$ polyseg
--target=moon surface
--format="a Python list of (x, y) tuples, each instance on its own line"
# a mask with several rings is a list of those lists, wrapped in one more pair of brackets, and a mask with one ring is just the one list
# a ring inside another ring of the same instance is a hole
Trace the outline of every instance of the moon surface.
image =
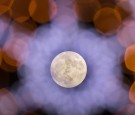
[(51, 64), (51, 68), (50, 69), (53, 80), (59, 85), (65, 88), (71, 88), (77, 86), (82, 83), (86, 76), (87, 72), (87, 66), (85, 61), (82, 56), (75, 52), (71, 51), (67, 51), (63, 52), (57, 55), (53, 60)]

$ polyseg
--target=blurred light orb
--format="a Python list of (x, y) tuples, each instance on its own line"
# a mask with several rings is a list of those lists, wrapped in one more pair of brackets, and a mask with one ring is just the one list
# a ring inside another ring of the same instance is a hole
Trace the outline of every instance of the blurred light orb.
[(93, 21), (93, 18), (96, 12), (101, 8), (100, 4), (98, 0), (75, 0), (75, 9), (78, 19), (83, 22), (88, 23)]
[(63, 52), (57, 55), (53, 60), (51, 64), (51, 68), (50, 69), (53, 80), (59, 85), (65, 88), (72, 88), (77, 86), (82, 83), (86, 76), (87, 72), (87, 66), (85, 61), (82, 56), (75, 52), (71, 51), (67, 51)]
[(133, 20), (128, 20), (124, 22), (118, 30), (117, 32), (118, 40), (120, 44), (121, 45), (126, 48), (134, 44), (135, 44), (135, 21)]
[(125, 62), (125, 64), (128, 69), (134, 72), (135, 72), (135, 45), (132, 45), (128, 47), (125, 52), (125, 58), (124, 56)]
[(118, 11), (113, 8), (107, 7), (103, 7), (105, 8), (102, 8), (96, 12), (96, 13), (94, 17), (94, 21), (93, 19), (95, 27), (97, 31), (103, 34), (109, 35), (114, 34), (120, 25), (122, 20), (121, 21), (121, 17)]
[(131, 102), (135, 104), (135, 81), (130, 88), (129, 93), (129, 98)]
[(132, 12), (131, 5), (129, 0), (119, 0), (115, 6), (115, 9), (120, 13), (122, 20), (124, 20), (130, 17), (131, 17)]
[(19, 109), (17, 101), (17, 99), (12, 92), (6, 89), (7, 88), (4, 88), (0, 89), (0, 114), (3, 115), (16, 115), (17, 114)]
[(14, 1), (10, 9), (9, 8), (9, 13), (12, 18), (16, 21), (20, 23), (22, 23), (28, 20), (30, 17), (28, 9), (29, 8), (30, 0), (21, 0), (23, 1), (14, 0)]
[(29, 13), (32, 19), (37, 22), (43, 24), (41, 23), (46, 23), (51, 21), (55, 16), (57, 13), (57, 6), (54, 0), (31, 0), (30, 2), (29, 9)]
[(9, 10), (12, 5), (14, 0), (0, 0), (0, 15), (1, 15), (5, 13)]

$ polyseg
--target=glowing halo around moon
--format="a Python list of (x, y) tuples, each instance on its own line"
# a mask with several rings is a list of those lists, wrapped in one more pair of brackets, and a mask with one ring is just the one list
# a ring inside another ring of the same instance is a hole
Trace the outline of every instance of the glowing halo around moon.
[(66, 51), (64, 52), (63, 52), (57, 55), (53, 60), (51, 64), (51, 68), (50, 69), (52, 77), (55, 82), (62, 87), (67, 88), (72, 88), (77, 86), (81, 84), (85, 78), (87, 73), (87, 66), (85, 61), (82, 56), (75, 52), (71, 51)]

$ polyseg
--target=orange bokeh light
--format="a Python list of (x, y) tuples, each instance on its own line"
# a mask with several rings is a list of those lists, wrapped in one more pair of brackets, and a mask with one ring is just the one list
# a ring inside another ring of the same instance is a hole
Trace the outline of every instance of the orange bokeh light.
[(101, 8), (100, 4), (98, 0), (76, 0), (75, 3), (75, 8), (77, 15), (77, 16), (80, 21), (88, 23), (88, 22), (92, 22), (93, 20), (93, 18), (96, 12), (97, 11)]
[[(16, 70), (18, 68), (23, 64), (25, 59), (26, 59), (27, 56), (26, 55), (28, 43), (28, 41), (26, 38), (25, 40), (20, 38), (19, 37), (19, 35), (17, 35), (13, 37), (18, 37), (19, 38), (15, 38), (9, 39), (5, 44), (2, 50), (2, 59), (1, 68), (5, 70), (10, 72), (11, 70), (11, 72)], [(25, 37), (24, 35), (23, 37)]]
[(121, 18), (119, 12), (114, 9), (109, 7), (105, 7), (103, 8), (98, 11), (97, 12), (94, 17), (94, 24), (96, 29), (100, 32), (106, 34), (111, 34), (115, 32), (116, 32), (116, 31), (120, 25), (121, 23)]
[(129, 98), (132, 103), (135, 103), (135, 81), (130, 88), (129, 93)]
[(128, 47), (125, 52), (125, 57), (124, 58), (126, 67), (130, 70), (134, 72), (135, 72), (135, 45), (132, 45)]
[(23, 22), (29, 19), (30, 17), (28, 10), (29, 5), (30, 1), (31, 0), (23, 0), (19, 1), (21, 0), (17, 1), (19, 0), (14, 0), (14, 1), (11, 8), (10, 7), (9, 13), (12, 18), (18, 22), (22, 23)]
[(0, 15), (1, 15), (9, 10), (9, 9), (13, 3), (14, 0), (0, 0)]
[(39, 23), (46, 23), (52, 20), (52, 18), (56, 15), (57, 11), (57, 6), (55, 2), (53, 1), (55, 0), (31, 0), (29, 8), (29, 13), (33, 20)]
[(130, 17), (132, 12), (131, 10), (131, 6), (128, 0), (121, 0), (115, 5), (115, 9), (120, 13), (122, 20), (124, 20)]

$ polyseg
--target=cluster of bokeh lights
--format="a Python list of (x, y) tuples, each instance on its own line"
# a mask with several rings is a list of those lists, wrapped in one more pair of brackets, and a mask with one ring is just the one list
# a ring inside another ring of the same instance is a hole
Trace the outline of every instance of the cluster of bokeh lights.
[[(73, 115), (77, 114), (82, 115), (93, 114), (98, 111), (98, 107), (107, 108), (111, 111), (115, 111), (115, 115), (124, 114), (135, 114), (135, 67), (135, 4), (134, 0), (58, 0), (1, 0), (0, 3), (0, 76), (0, 115), (15, 115), (19, 112), (24, 112), (30, 109), (41, 108), (49, 113), (55, 109), (59, 115)], [(12, 88), (10, 87), (11, 83), (11, 75), (16, 72), (20, 81), (13, 84)], [(122, 79), (126, 78), (126, 82)]]

